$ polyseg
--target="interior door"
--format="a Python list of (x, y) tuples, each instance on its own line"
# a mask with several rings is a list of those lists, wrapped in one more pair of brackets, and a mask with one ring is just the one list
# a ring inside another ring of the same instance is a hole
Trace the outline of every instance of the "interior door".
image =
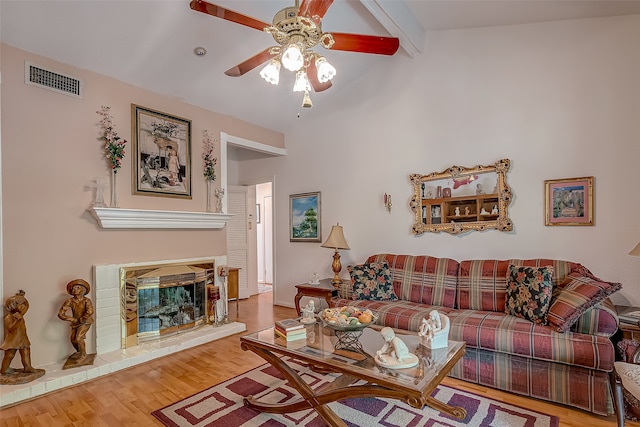
[[(227, 200), (228, 206), (228, 213), (234, 214), (227, 224), (227, 262), (229, 267), (236, 267), (241, 269), (239, 272), (239, 299), (248, 298), (251, 294), (249, 287), (251, 275), (256, 273), (256, 268), (251, 265), (250, 259), (255, 260), (256, 254), (251, 255), (255, 250), (255, 235), (254, 212), (248, 210), (248, 206), (252, 206), (255, 211), (255, 191), (254, 194), (254, 201), (249, 205), (249, 187), (241, 186), (228, 186), (229, 195)], [(257, 293), (257, 279), (254, 280), (256, 289), (254, 293)]]

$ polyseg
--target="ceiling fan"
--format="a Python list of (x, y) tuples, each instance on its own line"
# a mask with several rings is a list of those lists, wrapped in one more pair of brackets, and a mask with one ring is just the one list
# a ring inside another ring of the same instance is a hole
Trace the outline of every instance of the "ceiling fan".
[(302, 0), (301, 4), (296, 0), (294, 6), (287, 7), (276, 13), (272, 25), (245, 15), (202, 0), (191, 0), (190, 5), (191, 9), (262, 31), (270, 33), (279, 46), (270, 47), (226, 71), (227, 76), (238, 77), (269, 61), (259, 74), (269, 83), (278, 84), (281, 64), (289, 70), (297, 73), (293, 91), (305, 91), (302, 107), (311, 108), (312, 104), (308, 93), (311, 87), (317, 92), (323, 91), (331, 87), (331, 79), (336, 75), (336, 69), (321, 55), (310, 49), (318, 45), (327, 49), (387, 55), (394, 55), (399, 47), (399, 38), (345, 33), (322, 32), (321, 22), (334, 0)]

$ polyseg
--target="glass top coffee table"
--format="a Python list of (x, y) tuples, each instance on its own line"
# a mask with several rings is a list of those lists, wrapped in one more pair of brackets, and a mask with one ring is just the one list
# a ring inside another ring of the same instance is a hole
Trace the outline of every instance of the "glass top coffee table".
[[(274, 335), (274, 329), (270, 328), (241, 337), (241, 348), (256, 353), (279, 370), (294, 388), (300, 393), (301, 399), (291, 403), (279, 404), (261, 402), (251, 396), (244, 399), (245, 405), (261, 412), (284, 414), (313, 408), (330, 426), (347, 426), (327, 404), (339, 400), (356, 397), (378, 397), (398, 399), (416, 408), (422, 408), (426, 405), (459, 419), (463, 419), (467, 416), (464, 408), (451, 406), (439, 401), (430, 395), (465, 353), (465, 343), (449, 340), (447, 348), (429, 349), (421, 343), (421, 338), (410, 332), (396, 331), (396, 335), (405, 342), (410, 352), (418, 356), (419, 364), (413, 368), (389, 369), (378, 366), (374, 360), (375, 353), (382, 348), (384, 341), (379, 331), (367, 328), (358, 337), (359, 347), (334, 349), (338, 339), (333, 331), (319, 322), (307, 326), (307, 338), (290, 342)], [(307, 363), (318, 372), (340, 374), (333, 382), (322, 388), (314, 390), (290, 367), (282, 356), (288, 356)]]

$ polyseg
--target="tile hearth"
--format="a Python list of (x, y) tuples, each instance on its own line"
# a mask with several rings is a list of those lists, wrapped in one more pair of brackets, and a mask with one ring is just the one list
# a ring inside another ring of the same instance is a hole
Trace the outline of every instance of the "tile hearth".
[(97, 355), (93, 365), (65, 370), (62, 369), (64, 362), (48, 364), (37, 368), (46, 370), (46, 374), (42, 377), (26, 384), (14, 385), (0, 385), (0, 408), (26, 400), (63, 388), (78, 384), (139, 364), (189, 348), (245, 331), (246, 324), (235, 322), (215, 328), (209, 325), (205, 325), (196, 329), (157, 340), (140, 344), (132, 348), (117, 350)]

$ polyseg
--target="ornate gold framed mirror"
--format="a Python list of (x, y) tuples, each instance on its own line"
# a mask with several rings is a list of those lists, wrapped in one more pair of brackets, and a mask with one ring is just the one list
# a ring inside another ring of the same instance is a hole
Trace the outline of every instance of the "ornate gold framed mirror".
[(492, 165), (469, 167), (453, 166), (441, 172), (434, 172), (427, 175), (411, 174), (410, 178), (414, 191), (410, 206), (414, 213), (415, 220), (412, 230), (413, 234), (418, 235), (428, 232), (447, 232), (453, 234), (476, 230), (496, 229), (502, 231), (511, 231), (514, 227), (507, 213), (512, 194), (506, 180), (506, 175), (511, 163), (508, 159), (503, 159)]

